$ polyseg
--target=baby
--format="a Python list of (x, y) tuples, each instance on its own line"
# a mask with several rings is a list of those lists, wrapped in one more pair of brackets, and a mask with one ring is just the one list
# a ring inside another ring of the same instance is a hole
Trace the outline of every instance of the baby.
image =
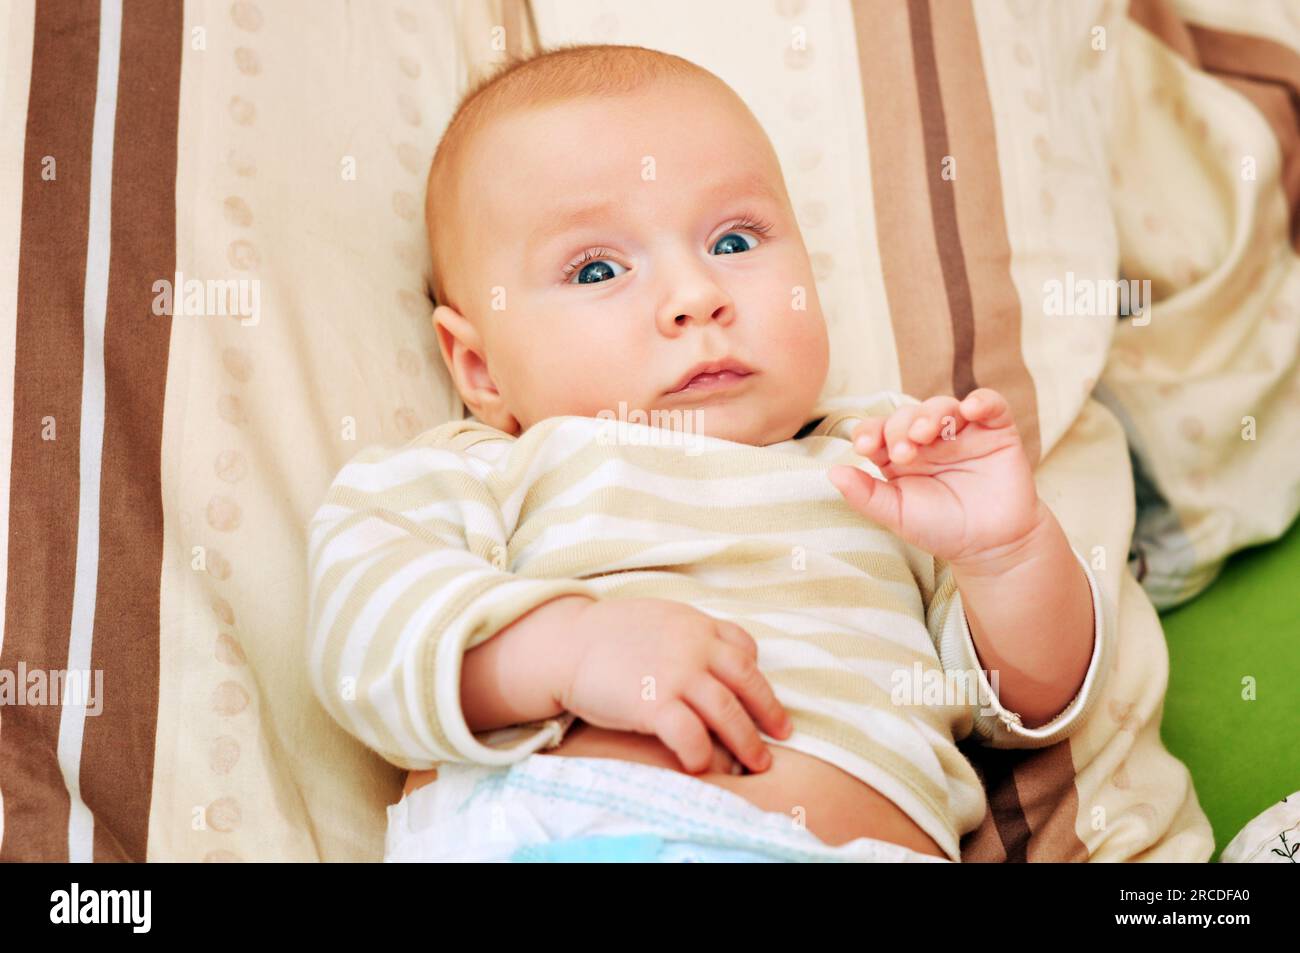
[[(1050, 745), (1076, 730), (1096, 701), (1109, 647), (1097, 583), (1038, 494), (1007, 401), (991, 388), (919, 401), (895, 393), (822, 401), (829, 346), (813, 276), (773, 147), (741, 99), (716, 76), (678, 57), (634, 47), (563, 47), (511, 65), (465, 97), (433, 158), (426, 210), (434, 258), (435, 328), (444, 360), (472, 418), (432, 429), (401, 449), (367, 449), (343, 469), (311, 524), (311, 674), (321, 702), (345, 728), (410, 774), (402, 802), (389, 809), (388, 859), (960, 859), (959, 837), (978, 826), (987, 808), (978, 777), (955, 743), (966, 736), (1000, 748)], [(691, 446), (674, 445), (664, 421), (693, 430)], [(629, 407), (652, 422), (609, 425)]]

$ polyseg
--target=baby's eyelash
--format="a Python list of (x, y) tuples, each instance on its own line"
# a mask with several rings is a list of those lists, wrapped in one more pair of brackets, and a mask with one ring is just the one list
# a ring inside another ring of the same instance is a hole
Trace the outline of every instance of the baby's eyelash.
[(746, 214), (728, 226), (723, 232), (724, 234), (728, 231), (736, 229), (743, 229), (753, 231), (766, 236), (773, 226), (769, 223), (754, 216)]
[(562, 270), (565, 278), (569, 278), (586, 263), (593, 260), (613, 257), (611, 251), (598, 247), (587, 250), (564, 266)]
[[(590, 261), (606, 258), (614, 258), (613, 254), (608, 249), (601, 247), (597, 247), (586, 250), (563, 267), (562, 272), (564, 278), (568, 279)], [(738, 229), (748, 230), (764, 236), (773, 228), (771, 223), (749, 214), (745, 214), (729, 224), (720, 232), (719, 236)]]

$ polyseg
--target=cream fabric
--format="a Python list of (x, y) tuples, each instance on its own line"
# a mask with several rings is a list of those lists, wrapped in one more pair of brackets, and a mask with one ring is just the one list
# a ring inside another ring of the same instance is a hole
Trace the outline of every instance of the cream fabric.
[[(1147, 321), (1121, 321), (1098, 394), (1124, 423), (1139, 472), (1140, 510), (1134, 542), (1133, 569), (1159, 608), (1183, 603), (1211, 583), (1231, 552), (1280, 537), (1300, 511), (1300, 254), (1288, 239), (1290, 211), (1283, 184), (1287, 172), (1278, 138), (1264, 113), (1242, 92), (1190, 63), (1144, 26), (1128, 21), (1120, 41), (1121, 83), (1113, 119), (1112, 202), (1126, 276), (1150, 280), (1154, 302)], [(1263, 38), (1293, 50), (1295, 75), (1300, 79), (1300, 15), (1287, 3), (1231, 4), (1200, 2), (1179, 5), (1191, 20), (1216, 29)]]

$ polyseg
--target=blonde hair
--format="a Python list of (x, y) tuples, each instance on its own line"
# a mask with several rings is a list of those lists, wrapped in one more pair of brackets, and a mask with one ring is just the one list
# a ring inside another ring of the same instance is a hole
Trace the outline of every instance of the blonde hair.
[(608, 45), (564, 45), (510, 61), (472, 86), (460, 101), (436, 149), (428, 175), (425, 215), (433, 262), (433, 296), (438, 305), (447, 303), (446, 267), (456, 228), (458, 174), (470, 142), (492, 119), (510, 111), (539, 106), (585, 96), (615, 96), (633, 92), (650, 83), (663, 80), (702, 79), (731, 89), (711, 72), (678, 56), (637, 46)]

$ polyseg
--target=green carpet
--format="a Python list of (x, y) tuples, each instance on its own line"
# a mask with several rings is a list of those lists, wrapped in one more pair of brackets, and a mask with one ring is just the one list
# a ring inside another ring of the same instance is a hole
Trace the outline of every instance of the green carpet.
[[(1201, 806), (1212, 824), (1216, 844), (1213, 861), (1245, 824), (1276, 801), (1300, 789), (1300, 524), (1298, 520), (1281, 540), (1233, 555), (1217, 580), (1196, 599), (1161, 615), (1170, 654), (1170, 676), (1161, 733), (1167, 748), (1189, 767)], [(1247, 677), (1254, 679), (1255, 700), (1243, 699)]]

